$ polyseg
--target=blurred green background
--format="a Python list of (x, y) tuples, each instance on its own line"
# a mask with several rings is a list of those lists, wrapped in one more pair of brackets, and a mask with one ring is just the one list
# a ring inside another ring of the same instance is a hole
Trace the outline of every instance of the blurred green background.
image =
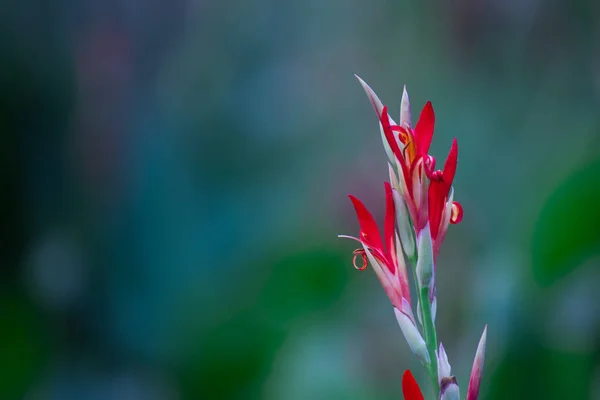
[(372, 271), (357, 272), (351, 265), (354, 243), (336, 238), (337, 233), (358, 234), (358, 226), (346, 193), (358, 195), (381, 221), (386, 163), (374, 113), (353, 72), (364, 78), (396, 115), (404, 83), (409, 89), (414, 115), (431, 99), (438, 115), (432, 154), (443, 160), (453, 137), (458, 137), (460, 153), (454, 196), (466, 210), (462, 224), (451, 227), (438, 260), (438, 330), (465, 395), (473, 356), (484, 324), (490, 324), (481, 399), (600, 399), (600, 116), (600, 3), (594, 0), (449, 1), (335, 0), (221, 2), (202, 0), (93, 0), (73, 1), (6, 0), (0, 14), (0, 272), (0, 399), (268, 399), (401, 399), (401, 372), (410, 367), (426, 392), (427, 379), (405, 343), (387, 299)]

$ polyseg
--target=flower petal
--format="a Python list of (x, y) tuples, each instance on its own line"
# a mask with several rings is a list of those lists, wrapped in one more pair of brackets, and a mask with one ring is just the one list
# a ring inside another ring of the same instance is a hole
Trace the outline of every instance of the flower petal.
[(383, 108), (383, 105), (381, 101), (376, 94), (367, 83), (363, 80), (357, 75), (355, 73), (355, 77), (356, 77), (363, 88), (365, 92), (369, 98), (377, 115), (380, 116)]
[[(408, 344), (411, 350), (422, 363), (423, 365), (427, 365), (431, 363), (431, 360), (424, 340), (414, 322), (407, 314), (394, 307), (394, 311), (399, 325)], [(403, 299), (403, 303), (407, 301)]]
[[(384, 183), (386, 199), (386, 210), (384, 224), (384, 240), (387, 259), (388, 258), (394, 266), (396, 263), (395, 236), (395, 208), (392, 188), (389, 182)], [(395, 273), (395, 270), (390, 272)]]
[(431, 102), (429, 100), (423, 108), (420, 115), (414, 130), (415, 132), (415, 138), (417, 146), (417, 153), (422, 156), (428, 153), (434, 132), (435, 116)]
[(349, 195), (355, 209), (359, 221), (360, 229), (360, 240), (369, 246), (383, 252), (383, 245), (378, 227), (372, 215), (360, 200), (353, 195)]
[(424, 400), (423, 395), (415, 379), (410, 370), (406, 370), (403, 375), (402, 382), (402, 389), (404, 396), (405, 400)]
[(404, 198), (397, 190), (393, 190), (393, 197), (395, 205), (397, 226), (402, 247), (404, 251), (409, 259), (413, 257), (415, 253), (416, 247), (413, 225), (412, 225), (407, 207)]
[(443, 181), (431, 181), (428, 190), (428, 215), (432, 238), (435, 241), (438, 235), (443, 211), (445, 206), (444, 198), (446, 197), (447, 193), (445, 193)]
[(400, 126), (411, 128), (412, 126), (410, 108), (410, 103), (408, 94), (406, 89), (406, 85), (404, 85), (403, 92), (400, 109)]
[(487, 331), (487, 325), (486, 325), (483, 332), (482, 336), (478, 345), (477, 350), (472, 369), (469, 384), (466, 400), (477, 400), (481, 381), (482, 371), (484, 363), (485, 352)]
[(375, 255), (364, 243), (363, 246), (366, 255), (384, 290), (394, 307), (403, 307), (405, 300), (400, 286), (398, 285), (396, 276), (391, 271), (389, 263), (381, 258), (382, 254)]
[(449, 190), (455, 175), (457, 164), (458, 150), (457, 141), (454, 137), (448, 156), (444, 165), (443, 174), (443, 183), (447, 186), (447, 190)]
[(403, 160), (401, 151), (399, 147), (398, 142), (394, 136), (393, 131), (391, 127), (390, 118), (387, 111), (387, 106), (383, 106), (381, 113), (379, 116), (380, 121), (387, 143), (390, 147), (394, 156), (395, 156), (400, 163)]

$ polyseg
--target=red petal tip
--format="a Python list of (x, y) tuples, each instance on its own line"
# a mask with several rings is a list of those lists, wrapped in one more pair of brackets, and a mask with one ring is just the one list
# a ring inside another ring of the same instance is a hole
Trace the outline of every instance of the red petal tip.
[(415, 379), (410, 370), (406, 370), (403, 375), (402, 382), (402, 388), (405, 400), (424, 400), (423, 395)]
[(423, 108), (415, 127), (415, 139), (417, 143), (417, 150), (420, 155), (428, 154), (434, 131), (435, 119), (434, 111), (430, 101), (428, 101)]
[(360, 240), (377, 249), (383, 249), (381, 237), (375, 220), (372, 215), (360, 200), (353, 195), (349, 195), (349, 197), (352, 202), (356, 212), (360, 227)]

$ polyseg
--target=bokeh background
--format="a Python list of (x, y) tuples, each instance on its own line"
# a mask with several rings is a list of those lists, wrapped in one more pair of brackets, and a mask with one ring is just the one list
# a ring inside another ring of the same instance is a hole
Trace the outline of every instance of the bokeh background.
[(451, 227), (438, 261), (438, 329), (464, 394), (478, 339), (485, 324), (490, 324), (481, 399), (600, 399), (600, 385), (600, 3), (594, 0), (433, 1), (375, 0), (236, 1), (168, 0), (95, 0), (73, 1), (5, 0), (0, 13), (0, 399), (56, 400), (87, 399), (290, 399), (401, 399), (401, 372), (410, 367), (426, 391), (428, 381), (399, 333), (389, 302), (371, 270), (357, 272), (351, 264), (354, 243), (336, 238), (337, 233), (357, 234), (359, 228), (346, 195), (350, 192), (363, 199), (381, 222), (386, 164), (374, 113), (353, 73), (360, 74), (392, 109), (397, 111), (404, 83), (409, 88), (415, 117), (425, 101), (432, 100), (438, 118), (432, 153), (443, 160), (454, 136), (461, 150), (454, 192), (466, 211), (462, 224)]

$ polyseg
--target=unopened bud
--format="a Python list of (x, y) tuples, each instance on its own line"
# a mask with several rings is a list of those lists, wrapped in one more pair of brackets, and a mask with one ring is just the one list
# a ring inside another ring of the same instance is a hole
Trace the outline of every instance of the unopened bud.
[(446, 377), (441, 380), (440, 389), (440, 400), (460, 400), (460, 391), (455, 377), (453, 376), (451, 377)]
[(466, 400), (477, 400), (479, 392), (480, 385), (485, 354), (487, 331), (487, 324), (483, 332), (482, 336), (478, 345), (476, 355), (474, 360), (470, 378), (468, 390)]
[(432, 280), (434, 271), (434, 267), (432, 243), (429, 224), (427, 223), (423, 229), (419, 232), (417, 240), (417, 245), (418, 259), (416, 268), (416, 272), (420, 287), (421, 288), (430, 287)]
[(397, 320), (405, 338), (411, 350), (424, 365), (429, 365), (431, 361), (425, 342), (414, 323), (405, 313), (394, 307), (394, 310)]
[(438, 377), (440, 381), (440, 386), (442, 386), (442, 379), (446, 378), (451, 377), (451, 367), (446, 353), (442, 343), (440, 343), (439, 349), (436, 353), (438, 365)]

